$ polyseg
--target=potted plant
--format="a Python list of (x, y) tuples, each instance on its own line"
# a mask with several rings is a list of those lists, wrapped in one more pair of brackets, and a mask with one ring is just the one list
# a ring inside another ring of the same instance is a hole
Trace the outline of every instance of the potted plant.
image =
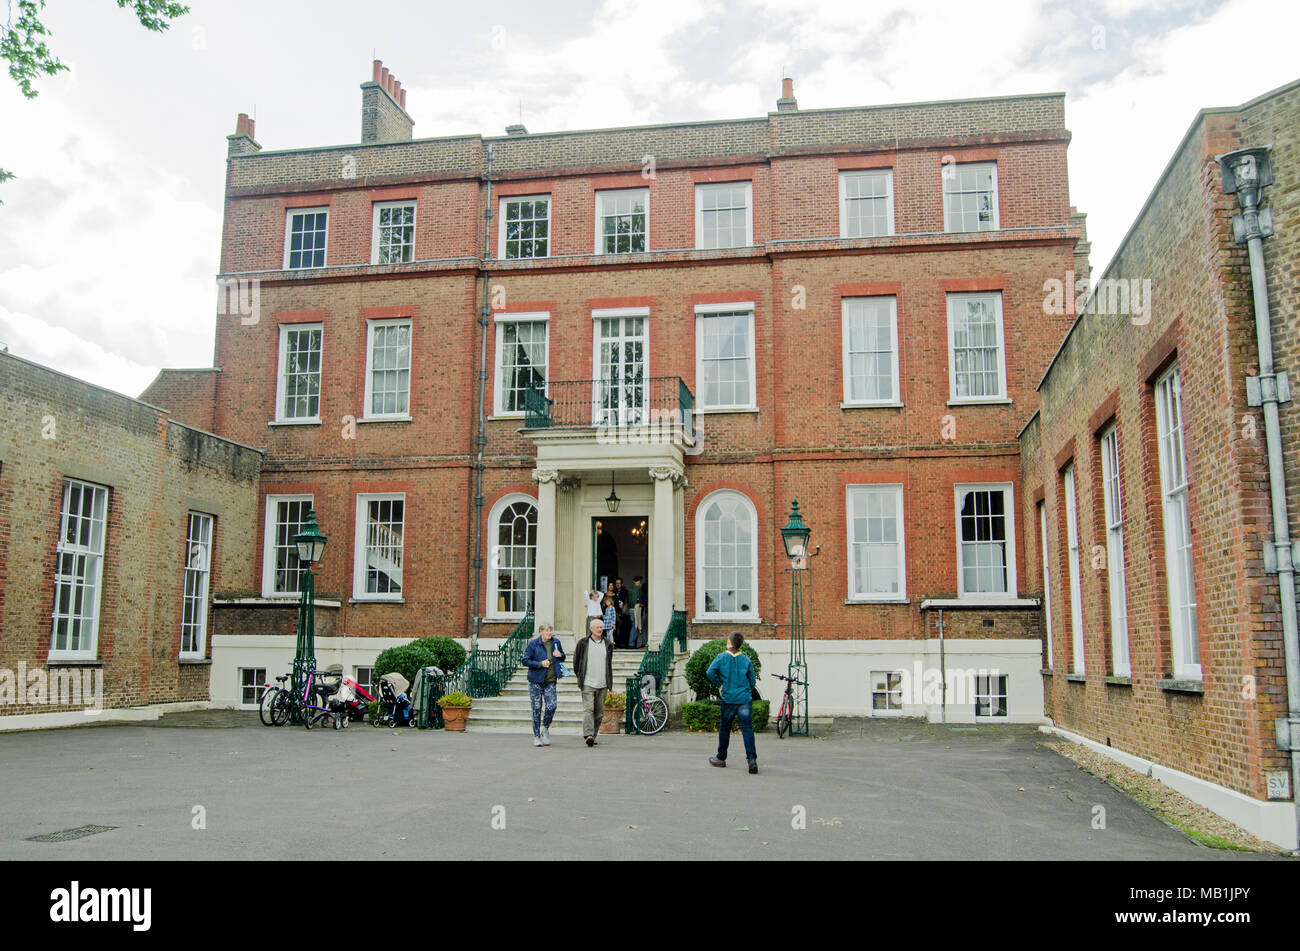
[(442, 696), (437, 702), (442, 710), (445, 728), (450, 731), (465, 731), (467, 718), (472, 705), (471, 698), (463, 692), (455, 691)]
[(603, 716), (599, 728), (600, 734), (612, 734), (620, 732), (626, 703), (626, 694), (610, 692), (605, 695)]

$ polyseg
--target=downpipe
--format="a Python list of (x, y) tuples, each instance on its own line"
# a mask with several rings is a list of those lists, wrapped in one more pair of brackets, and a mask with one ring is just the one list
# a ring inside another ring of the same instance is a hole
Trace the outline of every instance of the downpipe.
[(473, 623), (470, 640), (470, 653), (478, 648), (483, 618), (480, 609), (482, 598), (481, 590), (483, 570), (482, 546), (484, 451), (486, 443), (485, 426), (485, 404), (487, 375), (486, 354), (491, 311), (489, 304), (489, 292), (490, 276), (487, 263), (491, 260), (492, 182), (493, 145), (488, 143), (486, 152), (484, 226), (483, 264), (481, 268), (482, 296), (479, 316), (480, 334), (477, 411), (477, 430), (475, 442), (475, 489), (472, 508), (474, 521), (474, 553), (472, 561), (473, 582)]

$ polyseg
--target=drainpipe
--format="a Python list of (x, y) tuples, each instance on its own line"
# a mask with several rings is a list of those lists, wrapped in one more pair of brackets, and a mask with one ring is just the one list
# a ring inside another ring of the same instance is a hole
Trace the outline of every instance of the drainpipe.
[(941, 687), (941, 723), (946, 725), (946, 667), (945, 644), (945, 625), (942, 607), (938, 611), (937, 625), (939, 632)]
[(482, 301), (478, 320), (480, 327), (480, 363), (478, 377), (477, 423), (475, 470), (475, 491), (473, 501), (474, 525), (474, 553), (472, 564), (474, 575), (473, 625), (470, 641), (471, 652), (477, 649), (483, 620), (480, 608), (482, 598), (481, 583), (483, 565), (482, 550), (482, 517), (484, 504), (483, 487), (485, 435), (485, 400), (487, 377), (486, 352), (491, 313), (489, 305), (489, 287), (490, 277), (487, 265), (491, 258), (491, 222), (493, 215), (492, 203), (491, 174), (493, 158), (493, 144), (487, 143), (485, 179), (486, 197), (484, 213), (484, 245), (482, 274)]
[(1300, 641), (1297, 637), (1295, 567), (1300, 561), (1300, 548), (1289, 538), (1289, 519), (1278, 406), (1291, 400), (1288, 375), (1275, 369), (1263, 245), (1263, 238), (1274, 234), (1269, 210), (1260, 207), (1261, 190), (1273, 182), (1269, 146), (1237, 150), (1217, 158), (1222, 169), (1225, 194), (1236, 194), (1243, 214), (1233, 218), (1234, 239), (1248, 248), (1257, 340), (1259, 375), (1246, 378), (1248, 406), (1263, 408), (1274, 535), (1273, 541), (1264, 543), (1264, 560), (1266, 572), (1278, 575), (1288, 695), (1288, 715), (1276, 720), (1278, 747), (1291, 753), (1291, 791), (1300, 830), (1300, 712)]

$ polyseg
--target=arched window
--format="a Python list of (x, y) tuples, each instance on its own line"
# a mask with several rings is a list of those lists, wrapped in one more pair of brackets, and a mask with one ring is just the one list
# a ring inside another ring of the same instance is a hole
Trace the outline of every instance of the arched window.
[(537, 507), (533, 498), (520, 494), (512, 494), (501, 499), (493, 507), (490, 517), (490, 542), (488, 566), (488, 590), (487, 617), (521, 618), (534, 603), (535, 570), (537, 535)]
[(736, 619), (756, 619), (758, 615), (757, 596), (757, 515), (753, 504), (741, 493), (723, 489), (709, 495), (701, 503), (696, 514), (696, 615), (701, 618)]

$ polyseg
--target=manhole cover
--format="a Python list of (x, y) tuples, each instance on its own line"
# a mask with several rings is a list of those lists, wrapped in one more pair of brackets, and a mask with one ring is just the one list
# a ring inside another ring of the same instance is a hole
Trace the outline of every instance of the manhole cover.
[(116, 829), (119, 827), (95, 825), (86, 825), (77, 828), (55, 832), (41, 834), (28, 837), (27, 841), (44, 842), (62, 842), (77, 839)]

